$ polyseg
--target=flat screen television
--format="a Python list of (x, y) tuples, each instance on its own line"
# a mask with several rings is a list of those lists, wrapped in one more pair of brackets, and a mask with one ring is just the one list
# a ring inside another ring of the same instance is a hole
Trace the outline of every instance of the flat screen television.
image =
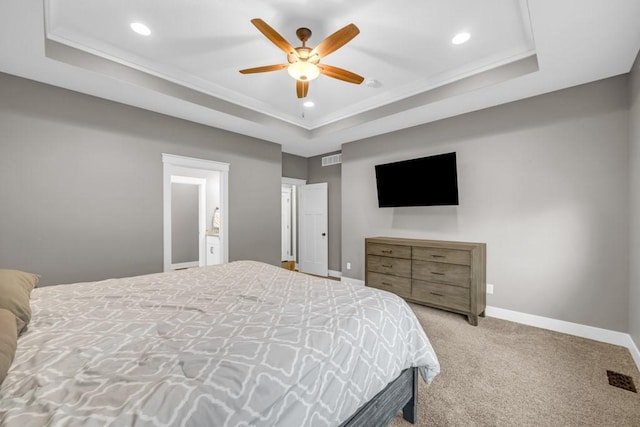
[(459, 205), (457, 179), (456, 152), (438, 155), (378, 165), (375, 166), (378, 199), (379, 207), (431, 206), (444, 205)]

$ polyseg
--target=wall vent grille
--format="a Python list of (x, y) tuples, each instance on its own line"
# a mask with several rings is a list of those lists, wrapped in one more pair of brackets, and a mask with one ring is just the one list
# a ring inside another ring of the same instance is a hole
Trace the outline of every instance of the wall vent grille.
[(341, 153), (333, 155), (322, 157), (322, 167), (330, 166), (332, 165), (341, 164)]

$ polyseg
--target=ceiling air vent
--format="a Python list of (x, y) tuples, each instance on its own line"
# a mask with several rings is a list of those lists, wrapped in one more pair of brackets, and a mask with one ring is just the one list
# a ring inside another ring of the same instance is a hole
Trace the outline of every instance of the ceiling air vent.
[(337, 164), (341, 164), (341, 153), (337, 154), (323, 157), (322, 160), (322, 167), (330, 166), (333, 165)]

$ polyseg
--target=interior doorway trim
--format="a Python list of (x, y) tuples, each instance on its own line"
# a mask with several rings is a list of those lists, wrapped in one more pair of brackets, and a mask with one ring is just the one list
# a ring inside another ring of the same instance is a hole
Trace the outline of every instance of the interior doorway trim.
[(282, 177), (282, 184), (296, 185), (297, 186), (304, 185), (308, 182), (306, 180), (302, 179), (292, 178), (286, 177)]
[(176, 168), (189, 168), (199, 170), (211, 171), (220, 173), (220, 229), (219, 233), (221, 248), (221, 259), (223, 263), (228, 262), (228, 243), (229, 239), (228, 232), (228, 188), (229, 170), (230, 166), (228, 163), (169, 154), (162, 153), (163, 171), (163, 261), (164, 271), (170, 271), (172, 267), (171, 250), (171, 187), (172, 175), (185, 175), (181, 172), (177, 172)]
[(291, 247), (291, 257), (295, 262), (295, 269), (298, 270), (298, 231), (298, 210), (299, 190), (301, 185), (306, 185), (307, 181), (303, 179), (284, 177), (282, 177), (282, 187), (286, 187), (295, 188), (295, 193), (292, 191), (292, 206), (291, 229), (291, 240), (292, 238)]

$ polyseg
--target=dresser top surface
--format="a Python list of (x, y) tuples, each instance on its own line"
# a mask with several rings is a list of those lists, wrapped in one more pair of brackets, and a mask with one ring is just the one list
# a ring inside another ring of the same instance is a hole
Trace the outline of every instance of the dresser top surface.
[(462, 249), (469, 250), (480, 247), (486, 247), (486, 243), (484, 243), (449, 241), (431, 240), (404, 238), (383, 237), (369, 237), (365, 238), (365, 243), (373, 243), (395, 245), (399, 245), (423, 247), (430, 247), (452, 249)]

